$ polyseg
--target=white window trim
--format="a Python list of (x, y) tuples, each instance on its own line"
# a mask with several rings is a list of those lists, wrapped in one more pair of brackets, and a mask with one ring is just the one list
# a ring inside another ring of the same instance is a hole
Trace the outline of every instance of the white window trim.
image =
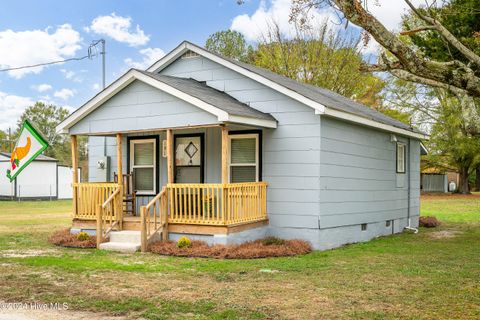
[[(228, 181), (231, 182), (231, 167), (234, 166), (243, 166), (241, 167), (250, 166), (255, 166), (256, 168), (256, 177), (255, 182), (259, 182), (259, 134), (233, 134), (228, 136), (228, 151), (229, 149), (228, 156)], [(256, 160), (255, 164), (251, 163), (238, 163), (232, 164), (231, 161), (231, 153), (232, 155), (231, 146), (231, 140), (234, 139), (251, 139), (249, 138), (254, 138), (256, 142)]]
[[(402, 174), (406, 173), (406, 144), (399, 142), (397, 142), (396, 147), (396, 173), (398, 173)], [(399, 161), (399, 151), (400, 149), (403, 150), (403, 154), (402, 161), (403, 166), (402, 170), (400, 170)]]
[[(130, 170), (133, 172), (135, 168), (153, 168), (153, 190), (136, 190), (138, 195), (157, 195), (156, 184), (157, 157), (156, 156), (157, 152), (156, 139), (130, 139)], [(134, 152), (136, 144), (145, 144), (148, 143), (153, 143), (153, 165), (134, 165)]]

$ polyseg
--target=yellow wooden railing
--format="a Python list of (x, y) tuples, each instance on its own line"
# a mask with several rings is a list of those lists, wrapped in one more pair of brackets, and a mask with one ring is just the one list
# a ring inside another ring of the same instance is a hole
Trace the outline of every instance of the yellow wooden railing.
[[(73, 195), (74, 199), (73, 204), (73, 215), (75, 219), (90, 220), (96, 220), (97, 207), (105, 202), (112, 194), (117, 189), (119, 185), (115, 183), (73, 183)], [(113, 207), (109, 206), (105, 210), (104, 216), (113, 216)]]
[(168, 223), (200, 224), (201, 225), (229, 225), (263, 220), (267, 218), (266, 205), (266, 182), (254, 182), (250, 183), (210, 184), (167, 184), (169, 212)]
[(141, 214), (141, 252), (147, 252), (148, 244), (158, 232), (162, 231), (162, 240), (168, 240), (168, 194), (165, 186), (161, 192), (152, 199), (146, 206), (142, 206), (140, 210)]
[(120, 230), (122, 229), (123, 215), (123, 198), (121, 186), (117, 185), (117, 188), (113, 192), (102, 204), (98, 204), (96, 212), (96, 225), (97, 249), (101, 243), (104, 242), (114, 228)]

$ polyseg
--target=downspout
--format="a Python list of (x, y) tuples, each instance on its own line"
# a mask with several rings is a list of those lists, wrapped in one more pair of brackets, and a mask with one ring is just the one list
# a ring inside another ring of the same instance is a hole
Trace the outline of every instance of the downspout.
[(411, 226), (411, 220), (410, 213), (411, 207), (410, 203), (411, 195), (410, 197), (411, 185), (411, 157), (410, 138), (408, 138), (407, 148), (408, 158), (407, 170), (407, 174), (408, 188), (407, 186), (408, 193), (407, 197), (408, 201), (407, 206), (407, 213), (408, 225), (403, 229), (413, 231), (414, 234), (418, 233), (418, 229)]

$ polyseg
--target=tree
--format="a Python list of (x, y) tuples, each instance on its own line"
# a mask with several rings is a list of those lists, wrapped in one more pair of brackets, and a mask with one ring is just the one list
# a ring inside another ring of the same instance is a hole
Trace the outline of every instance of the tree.
[(216, 32), (209, 36), (206, 42), (205, 47), (209, 50), (230, 58), (242, 61), (246, 61), (248, 59), (248, 55), (252, 48), (248, 46), (242, 34), (236, 31), (228, 30)]
[(480, 117), (479, 116), (479, 108), (474, 104), (473, 99), (468, 100), (462, 99), (445, 92), (437, 91), (437, 95), (439, 99), (438, 112), (438, 118), (436, 122), (432, 127), (431, 135), (428, 144), (433, 152), (427, 160), (434, 162), (444, 161), (446, 159), (450, 165), (454, 165), (459, 170), (460, 176), (460, 181), (459, 190), (464, 194), (469, 193), (469, 178), (480, 163), (480, 140), (476, 135), (472, 135), (472, 125), (478, 129)]
[(305, 83), (326, 88), (364, 104), (374, 107), (380, 106), (380, 93), (384, 85), (382, 80), (370, 73), (364, 73), (359, 71), (362, 59), (358, 49), (359, 38), (330, 31), (326, 23), (304, 30), (300, 30), (291, 38), (285, 37), (280, 31), (277, 25), (272, 25), (269, 32), (265, 35), (256, 49), (251, 55), (251, 62), (256, 65)]
[(18, 136), (21, 126), (24, 120), (27, 119), (40, 131), (49, 144), (49, 148), (44, 151), (44, 155), (56, 158), (62, 163), (71, 164), (71, 159), (69, 142), (66, 136), (57, 134), (56, 131), (56, 126), (68, 116), (69, 112), (67, 109), (53, 105), (48, 105), (42, 102), (37, 102), (32, 106), (28, 107), (21, 116), (17, 123), (17, 130), (16, 135)]
[[(308, 18), (308, 11), (313, 8), (318, 8), (328, 5), (342, 13), (344, 18), (361, 27), (391, 54), (382, 53), (376, 64), (362, 64), (362, 70), (369, 71), (386, 71), (402, 79), (449, 90), (460, 95), (468, 95), (474, 97), (480, 97), (480, 55), (466, 42), (456, 36), (443, 23), (443, 12), (433, 10), (436, 1), (432, 0), (428, 6), (422, 10), (416, 7), (408, 0), (404, 0), (421, 23), (414, 29), (405, 30), (400, 35), (390, 31), (366, 9), (369, 0), (293, 0), (292, 19), (306, 22)], [(462, 60), (452, 58), (447, 61), (432, 59), (421, 54), (411, 42), (402, 40), (401, 36), (411, 36), (422, 32), (434, 32), (440, 37), (444, 44), (455, 49)], [(463, 13), (476, 19), (478, 5), (469, 11)], [(476, 33), (470, 37), (478, 39), (480, 35)]]

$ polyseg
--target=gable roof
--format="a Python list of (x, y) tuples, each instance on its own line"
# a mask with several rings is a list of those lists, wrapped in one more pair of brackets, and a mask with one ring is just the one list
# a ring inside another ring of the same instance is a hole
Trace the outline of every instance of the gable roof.
[(206, 83), (197, 81), (193, 79), (182, 78), (158, 74), (146, 71), (136, 70), (170, 86), (176, 88), (189, 95), (217, 107), (231, 115), (260, 119), (271, 121), (277, 121), (271, 114), (264, 113), (241, 102), (222, 91), (220, 91), (206, 85)]
[(183, 41), (180, 45), (147, 69), (147, 71), (156, 73), (165, 68), (186, 52), (190, 50), (200, 55), (261, 83), (292, 98), (313, 108), (317, 114), (321, 114), (381, 129), (387, 131), (405, 135), (420, 139), (426, 139), (427, 135), (416, 129), (366, 106), (326, 89), (298, 82), (294, 80), (262, 68), (224, 57), (218, 54), (214, 53), (187, 41)]
[(225, 93), (209, 87), (205, 84), (192, 79), (178, 78), (169, 76), (159, 75), (146, 71), (131, 69), (71, 114), (57, 126), (56, 131), (59, 133), (68, 133), (68, 129), (77, 123), (134, 81), (138, 80), (189, 103), (203, 110), (216, 116), (219, 122), (228, 122), (272, 128), (276, 128), (277, 122), (273, 116), (259, 111), (237, 100)]

